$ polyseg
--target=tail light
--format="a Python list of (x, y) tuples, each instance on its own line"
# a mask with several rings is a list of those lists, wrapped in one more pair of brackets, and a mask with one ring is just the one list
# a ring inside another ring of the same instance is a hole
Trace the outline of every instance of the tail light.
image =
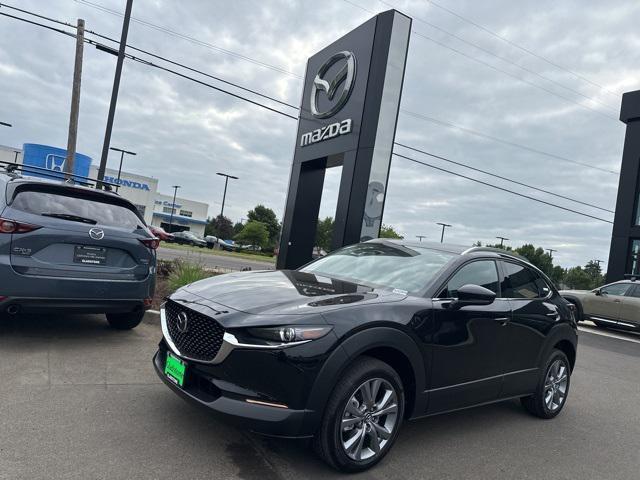
[(153, 298), (147, 297), (149, 298), (144, 298), (143, 301), (144, 308), (147, 309), (151, 308), (153, 302)]
[(144, 244), (147, 247), (152, 250), (156, 250), (159, 246), (161, 241), (157, 238), (151, 238), (149, 239), (140, 239), (140, 242)]
[(29, 232), (39, 229), (41, 226), (24, 223), (22, 223), (12, 220), (0, 218), (0, 234), (17, 234)]

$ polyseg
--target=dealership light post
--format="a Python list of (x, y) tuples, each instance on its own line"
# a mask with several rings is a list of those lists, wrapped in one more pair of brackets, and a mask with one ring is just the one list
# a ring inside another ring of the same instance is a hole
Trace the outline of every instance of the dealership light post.
[(441, 241), (442, 244), (443, 242), (445, 230), (448, 227), (452, 227), (452, 225), (440, 222), (437, 222), (437, 226), (438, 225), (442, 226)]
[(498, 236), (496, 238), (501, 240), (500, 245), (501, 249), (503, 247), (504, 243), (504, 241), (508, 241), (509, 239), (509, 238)]
[(225, 184), (223, 196), (222, 205), (220, 216), (221, 217), (223, 217), (225, 203), (227, 188), (229, 178), (234, 179), (238, 179), (238, 177), (218, 172), (217, 175), (225, 177)]
[(416, 235), (416, 239), (417, 237), (421, 243), (422, 241), (423, 238), (427, 238), (427, 236), (423, 235)]
[(169, 233), (173, 233), (173, 218), (175, 209), (175, 205), (177, 193), (177, 190), (182, 187), (178, 185), (171, 186), (174, 190), (174, 194), (171, 209), (170, 219), (169, 226)]
[(116, 151), (121, 153), (120, 163), (119, 166), (117, 180), (116, 182), (119, 187), (120, 184), (121, 173), (123, 162), (124, 154), (135, 156), (137, 155), (137, 153), (113, 147), (110, 147), (110, 150)]

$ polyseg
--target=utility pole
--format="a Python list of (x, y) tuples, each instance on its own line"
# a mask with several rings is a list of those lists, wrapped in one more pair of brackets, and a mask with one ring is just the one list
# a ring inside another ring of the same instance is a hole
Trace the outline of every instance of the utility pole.
[(505, 239), (507, 242), (509, 239), (505, 237), (497, 236), (496, 238), (501, 240), (500, 245), (501, 249), (503, 247)]
[(114, 118), (120, 82), (123, 63), (125, 54), (126, 44), (132, 8), (132, 0), (127, 0), (124, 17), (117, 62), (107, 122), (104, 140), (98, 174), (98, 182), (96, 182), (96, 188), (101, 189), (103, 185), (101, 182), (104, 178)]
[(557, 252), (557, 250), (549, 248), (547, 249), (546, 249), (549, 253), (550, 258), (553, 259), (553, 253), (556, 252)]
[(227, 187), (229, 178), (234, 179), (238, 179), (238, 177), (218, 172), (217, 175), (225, 177), (225, 184), (221, 210), (220, 217), (223, 217), (225, 203), (226, 197)]
[(452, 227), (452, 225), (440, 222), (435, 223), (442, 226), (441, 241), (442, 244), (443, 242), (445, 230), (448, 227)]
[(423, 235), (416, 235), (416, 239), (417, 237), (421, 243), (422, 241), (423, 238), (427, 238), (427, 236)]
[(177, 193), (177, 190), (182, 187), (178, 185), (171, 186), (174, 190), (174, 194), (171, 209), (170, 221), (169, 226), (169, 232), (167, 233), (173, 233), (173, 218), (175, 209), (175, 205)]
[(110, 147), (110, 150), (121, 152), (121, 156), (119, 166), (117, 180), (116, 182), (118, 186), (117, 189), (120, 185), (121, 171), (122, 169), (124, 154), (135, 156), (137, 155), (137, 153), (113, 147)]
[(73, 178), (77, 140), (80, 100), (82, 71), (85, 23), (84, 19), (77, 19), (77, 26), (75, 60), (72, 93), (68, 136), (67, 153), (65, 168), (66, 174), (72, 175), (67, 178)]

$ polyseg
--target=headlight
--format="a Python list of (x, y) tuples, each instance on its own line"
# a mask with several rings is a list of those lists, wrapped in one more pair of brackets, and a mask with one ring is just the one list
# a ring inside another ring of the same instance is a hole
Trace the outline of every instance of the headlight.
[(286, 344), (291, 343), (308, 341), (318, 339), (330, 332), (332, 327), (326, 326), (283, 326), (279, 327), (255, 328), (248, 328), (247, 332), (250, 336), (271, 342), (281, 343)]

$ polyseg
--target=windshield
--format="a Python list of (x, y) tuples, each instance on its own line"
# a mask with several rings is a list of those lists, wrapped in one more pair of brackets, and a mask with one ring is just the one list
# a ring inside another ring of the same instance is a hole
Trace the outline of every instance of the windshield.
[(423, 289), (440, 269), (457, 254), (421, 247), (411, 247), (381, 243), (364, 243), (346, 247), (330, 254), (300, 269), (300, 271), (344, 280), (369, 286), (386, 287), (403, 290), (410, 292), (416, 292)]
[(123, 206), (103, 201), (98, 201), (94, 199), (85, 198), (81, 196), (30, 190), (25, 190), (18, 193), (12, 203), (12, 208), (34, 214), (76, 222), (98, 225), (117, 227), (134, 230), (144, 228), (144, 223), (134, 211)]

